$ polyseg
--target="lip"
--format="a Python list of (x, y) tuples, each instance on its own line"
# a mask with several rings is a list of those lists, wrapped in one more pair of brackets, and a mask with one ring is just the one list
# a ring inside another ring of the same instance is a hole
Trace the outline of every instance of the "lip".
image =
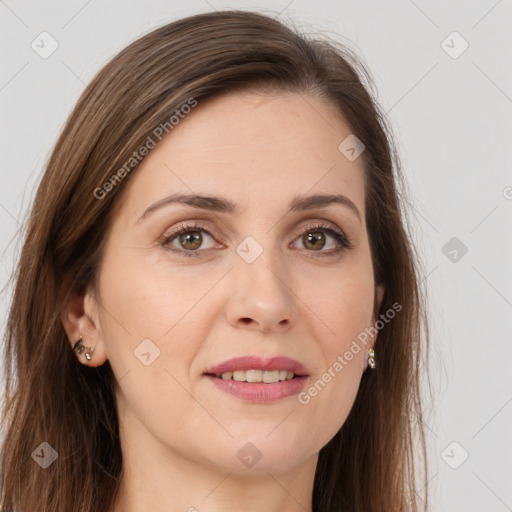
[(230, 359), (220, 364), (210, 368), (203, 373), (206, 375), (220, 375), (226, 372), (231, 372), (250, 369), (266, 371), (275, 370), (285, 370), (293, 372), (300, 377), (309, 375), (307, 368), (296, 360), (283, 356), (278, 356), (264, 359), (258, 356), (245, 356)]
[[(309, 377), (307, 369), (299, 362), (284, 356), (279, 356), (266, 359), (256, 356), (245, 356), (228, 360), (205, 371), (203, 375), (215, 385), (218, 389), (235, 396), (245, 401), (263, 403), (273, 402), (299, 393), (304, 387)], [(293, 371), (295, 375), (294, 379), (270, 383), (252, 383), (227, 380), (218, 377), (223, 373), (249, 369), (260, 370), (282, 370)]]

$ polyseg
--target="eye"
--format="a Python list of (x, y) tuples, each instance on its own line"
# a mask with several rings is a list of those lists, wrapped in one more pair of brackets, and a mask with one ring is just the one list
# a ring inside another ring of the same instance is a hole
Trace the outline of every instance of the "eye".
[[(324, 257), (335, 256), (348, 249), (353, 247), (351, 241), (340, 231), (334, 228), (329, 224), (317, 223), (303, 230), (300, 237), (294, 239), (299, 241), (302, 246), (298, 249), (303, 249), (311, 253), (315, 257)], [(203, 225), (196, 223), (184, 224), (169, 234), (163, 237), (161, 244), (169, 250), (182, 256), (191, 257), (196, 257), (200, 256), (201, 249), (210, 249), (215, 247), (215, 240), (208, 230), (204, 229)], [(208, 242), (209, 238), (210, 244), (206, 247), (203, 246), (204, 242)], [(216, 238), (221, 238), (219, 234)], [(216, 247), (219, 249), (222, 245)], [(330, 249), (326, 251), (325, 248)]]
[[(184, 256), (199, 256), (199, 249), (202, 245), (205, 239), (209, 239), (214, 242), (213, 236), (198, 223), (181, 225), (180, 228), (165, 236), (162, 241), (162, 245), (167, 246), (172, 251)], [(203, 249), (208, 249), (214, 247), (211, 245), (208, 247), (203, 247)], [(202, 234), (205, 233), (206, 237)]]
[[(313, 256), (327, 257), (337, 255), (344, 251), (353, 247), (351, 242), (342, 232), (335, 229), (328, 224), (318, 223), (307, 228), (298, 239), (304, 249), (317, 254), (313, 254)], [(326, 248), (332, 249), (328, 251), (322, 250)], [(332, 240), (329, 245), (329, 238)]]

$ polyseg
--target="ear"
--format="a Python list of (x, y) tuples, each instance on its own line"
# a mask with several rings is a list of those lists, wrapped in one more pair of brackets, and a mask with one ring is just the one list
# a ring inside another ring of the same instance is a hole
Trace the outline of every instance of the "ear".
[[(380, 284), (377, 284), (375, 288), (375, 317), (380, 309), (384, 295), (384, 291), (385, 291), (384, 285)], [(376, 318), (373, 319), (376, 320)]]
[[(376, 323), (378, 314), (383, 298), (385, 289), (383, 285), (379, 284), (375, 286), (374, 303), (374, 308), (372, 318), (372, 322), (371, 326), (374, 327)], [(363, 373), (367, 370), (368, 366), (369, 356), (369, 350), (373, 349), (378, 336), (378, 332), (371, 335), (369, 338), (367, 343), (365, 343), (366, 347), (366, 357), (364, 358), (363, 369)]]
[[(373, 327), (378, 319), (378, 315), (382, 302), (384, 296), (385, 288), (382, 284), (377, 284), (375, 288), (374, 311), (372, 322)], [(372, 336), (371, 342), (368, 344), (368, 348), (373, 348), (378, 336), (378, 333)]]
[[(82, 336), (82, 343), (87, 349), (80, 354), (76, 353), (78, 349), (74, 352), (76, 356), (81, 363), (91, 367), (96, 367), (102, 365), (108, 359), (99, 320), (99, 306), (93, 295), (87, 291), (82, 295), (78, 295), (74, 293), (69, 295), (63, 307), (61, 314), (61, 320), (67, 335), (71, 349)], [(93, 348), (90, 361), (84, 356), (88, 352), (89, 347)]]

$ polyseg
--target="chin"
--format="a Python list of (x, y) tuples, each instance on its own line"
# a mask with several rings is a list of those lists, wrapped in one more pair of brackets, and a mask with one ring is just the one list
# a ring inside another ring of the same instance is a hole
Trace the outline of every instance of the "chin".
[[(294, 440), (288, 436), (279, 436), (275, 433), (266, 438), (258, 431), (258, 435), (248, 436), (241, 440), (240, 438), (230, 439), (225, 445), (212, 440), (210, 447), (214, 447), (214, 453), (210, 453), (208, 449), (201, 450), (202, 454), (207, 456), (209, 466), (215, 466), (225, 471), (241, 474), (248, 474), (267, 473), (276, 474), (288, 472), (315, 453), (314, 447), (304, 447), (304, 435), (298, 437)], [(269, 438), (276, 434), (274, 439)]]

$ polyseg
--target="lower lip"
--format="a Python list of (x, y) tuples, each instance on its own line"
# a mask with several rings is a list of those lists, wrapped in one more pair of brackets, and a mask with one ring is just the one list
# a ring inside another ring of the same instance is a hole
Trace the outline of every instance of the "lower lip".
[(274, 383), (255, 383), (241, 382), (230, 379), (229, 380), (211, 376), (205, 376), (211, 381), (221, 390), (247, 401), (264, 403), (276, 401), (299, 393), (304, 387), (308, 376), (297, 377), (289, 380), (281, 381)]

